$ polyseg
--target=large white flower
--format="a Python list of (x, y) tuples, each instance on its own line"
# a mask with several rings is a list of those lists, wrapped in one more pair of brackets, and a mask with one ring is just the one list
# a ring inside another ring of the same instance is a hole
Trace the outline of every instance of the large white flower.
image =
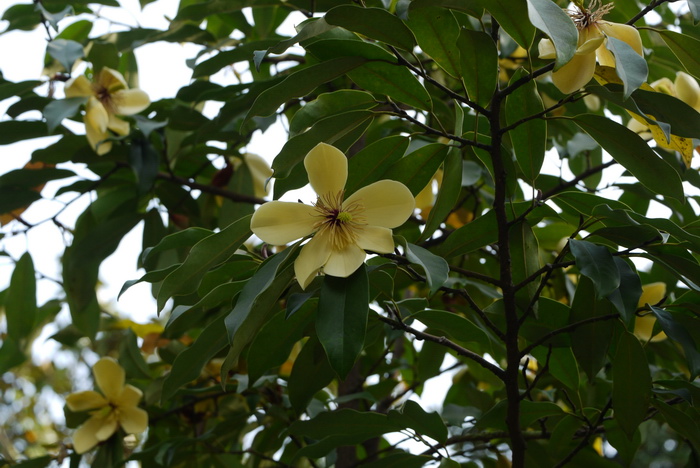
[(71, 412), (90, 411), (91, 417), (77, 429), (73, 437), (74, 448), (77, 453), (83, 453), (91, 449), (99, 443), (108, 439), (116, 432), (119, 426), (128, 434), (140, 433), (146, 431), (148, 424), (148, 413), (137, 406), (143, 395), (141, 390), (131, 385), (125, 385), (125, 371), (113, 358), (103, 357), (93, 366), (93, 371), (97, 385), (101, 393), (90, 390), (70, 394), (66, 399), (66, 403)]
[(121, 136), (129, 134), (129, 123), (117, 117), (117, 115), (133, 115), (147, 108), (150, 104), (150, 100), (147, 94), (139, 89), (127, 89), (127, 84), (121, 73), (105, 66), (98, 74), (92, 84), (83, 74), (66, 82), (65, 92), (66, 98), (79, 97), (87, 97), (86, 113), (84, 118), (87, 139), (94, 150), (100, 155), (108, 154), (112, 147), (112, 143), (106, 140), (109, 136), (108, 129)]
[(415, 200), (407, 187), (398, 181), (382, 180), (364, 187), (344, 200), (344, 189), (348, 173), (347, 159), (343, 153), (334, 147), (321, 142), (309, 152), (304, 161), (310, 184), (318, 196), (316, 202), (311, 206), (300, 203), (273, 201), (260, 206), (253, 216), (251, 222), (251, 229), (261, 240), (274, 245), (282, 245), (303, 237), (313, 234), (313, 238), (303, 247), (294, 265), (296, 277), (302, 288), (306, 288), (319, 271), (332, 276), (347, 277), (357, 270), (366, 258), (365, 250), (381, 253), (392, 253), (394, 245), (391, 229), (404, 223), (414, 211)]
[[(612, 2), (601, 7), (599, 0), (591, 0), (588, 10), (580, 6), (570, 14), (577, 28), (579, 35), (576, 53), (572, 59), (558, 70), (552, 73), (552, 80), (555, 85), (562, 93), (569, 94), (578, 90), (589, 82), (593, 77), (595, 72), (596, 60), (603, 66), (615, 67), (615, 58), (605, 45), (606, 37), (612, 37), (625, 42), (633, 48), (639, 55), (643, 57), (643, 49), (639, 32), (633, 26), (601, 20), (603, 16), (613, 8)], [(539, 57), (543, 59), (552, 59), (556, 57), (554, 46), (550, 39), (542, 39), (538, 45)]]

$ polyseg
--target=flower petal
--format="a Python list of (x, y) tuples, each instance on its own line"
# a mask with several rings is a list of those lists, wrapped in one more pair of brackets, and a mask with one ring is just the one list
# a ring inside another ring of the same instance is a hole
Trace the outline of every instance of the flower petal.
[(578, 90), (589, 82), (593, 76), (595, 71), (596, 56), (593, 52), (589, 54), (576, 55), (565, 65), (557, 71), (552, 73), (552, 80), (556, 87), (564, 94), (569, 94)]
[(93, 366), (93, 371), (97, 385), (107, 399), (111, 402), (117, 402), (123, 393), (125, 378), (125, 371), (113, 358), (103, 357)]
[(299, 255), (294, 263), (295, 275), (302, 289), (305, 289), (311, 282), (319, 271), (324, 265), (331, 254), (330, 236), (319, 233), (303, 246)]
[(366, 257), (366, 253), (358, 246), (354, 244), (349, 244), (342, 250), (332, 250), (330, 255), (323, 268), (324, 273), (331, 276), (342, 277), (348, 277), (358, 269), (363, 263)]
[(638, 302), (638, 307), (644, 307), (647, 303), (651, 305), (656, 305), (663, 299), (666, 294), (666, 284), (663, 282), (654, 282), (642, 286), (642, 294)]
[(391, 180), (381, 180), (360, 189), (343, 202), (343, 208), (355, 203), (360, 203), (364, 208), (365, 221), (368, 225), (392, 228), (399, 226), (405, 222), (413, 212), (415, 207), (415, 200), (408, 188), (402, 183)]
[(684, 72), (680, 71), (676, 74), (675, 86), (677, 97), (700, 112), (700, 86), (695, 78)]
[(117, 431), (119, 424), (117, 418), (117, 414), (115, 411), (111, 411), (103, 420), (103, 423), (98, 429), (95, 434), (98, 440), (103, 441), (108, 439)]
[(99, 86), (104, 88), (111, 93), (127, 88), (127, 84), (126, 81), (121, 73), (115, 70), (108, 67), (103, 67), (98, 76), (97, 81)]
[(641, 56), (643, 56), (643, 48), (641, 38), (638, 30), (634, 26), (606, 21), (598, 21), (597, 24), (601, 31), (607, 36), (616, 38), (625, 42), (629, 45)]
[(120, 408), (129, 407), (136, 407), (143, 396), (143, 392), (138, 388), (128, 384), (124, 386), (122, 393), (116, 402)]
[(394, 249), (394, 243), (391, 229), (377, 226), (364, 226), (358, 233), (357, 245), (362, 249), (380, 253), (391, 253)]
[(96, 446), (100, 441), (96, 435), (97, 431), (103, 426), (106, 418), (102, 416), (95, 415), (90, 418), (76, 430), (73, 436), (73, 445), (76, 452), (82, 454)]
[(94, 91), (90, 82), (83, 74), (79, 76), (71, 79), (67, 82), (65, 86), (64, 91), (66, 98), (79, 97), (91, 97), (94, 95)]
[(556, 50), (551, 40), (546, 38), (541, 40), (538, 44), (539, 58), (542, 59), (556, 59)]
[(85, 411), (103, 407), (108, 405), (109, 403), (102, 395), (97, 392), (90, 390), (86, 391), (78, 392), (70, 394), (66, 398), (66, 403), (69, 409), (74, 412)]
[(119, 416), (119, 423), (126, 433), (131, 434), (142, 433), (148, 428), (148, 415), (146, 411), (140, 408), (134, 407), (129, 407), (120, 409)]
[(338, 149), (330, 145), (324, 143), (320, 143), (307, 154), (304, 160), (304, 165), (308, 174), (309, 181), (313, 189), (320, 197), (329, 194), (336, 195), (344, 189), (348, 173), (348, 165), (346, 156)]
[(132, 115), (138, 113), (147, 108), (150, 104), (150, 98), (145, 92), (139, 89), (124, 89), (114, 92), (111, 96), (112, 103), (114, 107), (114, 113), (118, 115)]
[(310, 234), (314, 231), (314, 225), (318, 221), (317, 212), (313, 207), (299, 203), (289, 202), (272, 201), (261, 205), (255, 212), (251, 220), (251, 230), (263, 241), (273, 245), (282, 245)]
[(130, 126), (129, 123), (122, 119), (117, 117), (113, 114), (109, 114), (109, 118), (107, 127), (111, 130), (119, 135), (123, 136), (128, 134), (130, 130)]
[(607, 49), (606, 45), (603, 45), (596, 49), (595, 54), (597, 58), (600, 65), (603, 66), (615, 68), (616, 64), (615, 58), (611, 51)]
[(589, 27), (579, 31), (579, 39), (576, 52), (577, 55), (587, 54), (595, 52), (604, 42), (605, 38), (598, 28), (594, 27)]
[(266, 160), (256, 154), (246, 153), (244, 157), (245, 162), (252, 176), (255, 196), (263, 198), (269, 194), (269, 186), (268, 181), (273, 174), (273, 172)]
[(653, 336), (653, 330), (656, 322), (656, 318), (653, 313), (649, 312), (647, 315), (635, 317), (635, 321), (633, 333), (641, 341), (645, 343), (648, 342), (656, 342), (666, 340), (667, 336), (664, 332), (660, 332)]
[(109, 115), (103, 106), (96, 98), (92, 97), (87, 102), (86, 114), (84, 119), (86, 128), (86, 136), (90, 145), (99, 155), (103, 155), (109, 152), (112, 146), (111, 142), (99, 143), (110, 137), (107, 131), (107, 127), (109, 120)]

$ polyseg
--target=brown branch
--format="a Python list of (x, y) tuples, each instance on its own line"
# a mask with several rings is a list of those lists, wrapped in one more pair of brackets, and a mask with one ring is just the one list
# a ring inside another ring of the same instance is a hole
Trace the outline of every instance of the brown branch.
[(543, 336), (538, 340), (525, 348), (521, 351), (521, 355), (525, 355), (528, 354), (537, 347), (545, 343), (552, 338), (558, 335), (572, 331), (582, 326), (592, 323), (619, 318), (619, 313), (613, 313), (600, 316), (592, 317), (576, 322), (555, 330)]
[(577, 176), (573, 179), (559, 185), (544, 193), (540, 199), (545, 200), (559, 193), (567, 188), (575, 186), (578, 182), (582, 181), (587, 178), (617, 163), (614, 159), (610, 161), (602, 164), (588, 169)]
[(657, 7), (663, 4), (663, 3), (677, 1), (675, 0), (654, 0), (651, 2), (637, 14), (625, 23), (628, 25), (633, 25), (637, 21), (643, 17)]
[(199, 183), (183, 177), (172, 174), (164, 173), (158, 173), (156, 178), (163, 180), (177, 183), (207, 193), (224, 197), (232, 201), (253, 204), (261, 204), (266, 203), (266, 200), (254, 196), (236, 193), (223, 188), (213, 186)]

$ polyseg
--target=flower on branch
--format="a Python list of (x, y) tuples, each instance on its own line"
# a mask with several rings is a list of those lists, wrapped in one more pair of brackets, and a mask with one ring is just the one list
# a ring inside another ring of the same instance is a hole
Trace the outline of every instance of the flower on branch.
[[(605, 43), (608, 37), (616, 38), (630, 45), (639, 55), (643, 57), (643, 48), (639, 32), (633, 26), (601, 20), (601, 18), (615, 6), (611, 3), (601, 6), (599, 0), (593, 0), (587, 9), (579, 4), (576, 10), (568, 13), (573, 19), (579, 34), (576, 53), (572, 59), (558, 70), (552, 73), (552, 80), (555, 85), (562, 93), (569, 94), (578, 90), (590, 81), (595, 72), (596, 60), (603, 66), (615, 67), (615, 59), (613, 55), (606, 47)], [(543, 59), (552, 59), (556, 57), (555, 48), (551, 40), (543, 39), (538, 43), (539, 57)]]
[(148, 413), (137, 406), (143, 395), (141, 390), (131, 385), (125, 385), (125, 371), (113, 358), (103, 357), (93, 366), (93, 371), (97, 385), (101, 393), (90, 390), (70, 394), (66, 399), (66, 403), (69, 409), (74, 412), (89, 411), (91, 415), (89, 419), (78, 428), (73, 437), (74, 448), (77, 453), (83, 453), (93, 448), (99, 443), (108, 439), (116, 432), (119, 426), (128, 434), (143, 433), (148, 427)]
[[(667, 336), (663, 331), (655, 334), (653, 332), (656, 321), (655, 315), (649, 311), (643, 315), (635, 317), (634, 331), (634, 335), (643, 342), (656, 342), (666, 340)], [(638, 302), (638, 308), (645, 307), (646, 304), (657, 305), (666, 295), (666, 284), (662, 282), (656, 282), (648, 284), (642, 286), (642, 294)]]
[(337, 277), (347, 277), (357, 270), (365, 260), (367, 250), (379, 253), (390, 253), (395, 249), (391, 229), (403, 224), (414, 211), (415, 200), (408, 188), (400, 182), (389, 180), (381, 180), (360, 189), (346, 199), (344, 193), (348, 172), (347, 158), (341, 151), (325, 143), (320, 143), (305, 156), (304, 163), (310, 184), (318, 196), (316, 202), (311, 206), (300, 203), (273, 201), (260, 206), (251, 219), (251, 229), (261, 240), (274, 245), (283, 245), (300, 238), (314, 234), (312, 239), (303, 247), (294, 265), (296, 277), (302, 288), (306, 288), (318, 272)]
[(135, 114), (147, 108), (150, 104), (150, 100), (147, 94), (139, 89), (128, 89), (127, 84), (121, 73), (105, 66), (98, 74), (92, 84), (83, 74), (66, 82), (65, 94), (67, 98), (78, 97), (87, 97), (86, 113), (84, 118), (87, 139), (94, 150), (100, 155), (108, 154), (112, 147), (112, 143), (106, 140), (110, 135), (109, 130), (121, 136), (129, 134), (130, 124), (116, 115), (122, 115), (126, 116)]

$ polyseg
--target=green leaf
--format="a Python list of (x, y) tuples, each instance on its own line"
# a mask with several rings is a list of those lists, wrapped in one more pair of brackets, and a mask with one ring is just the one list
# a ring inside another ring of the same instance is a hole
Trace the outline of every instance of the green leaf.
[(428, 7), (422, 9), (419, 13), (410, 15), (407, 23), (415, 35), (419, 46), (429, 56), (444, 70), (450, 75), (456, 78), (461, 76), (460, 57), (458, 42), (460, 31), (459, 25), (450, 10), (438, 7)]
[(620, 277), (620, 287), (606, 296), (619, 312), (625, 325), (628, 330), (633, 330), (635, 320), (638, 301), (642, 294), (641, 282), (638, 273), (626, 261), (618, 257), (614, 257), (614, 261), (618, 268)]
[(661, 35), (661, 37), (674, 54), (685, 68), (687, 72), (700, 80), (700, 56), (698, 56), (697, 51), (700, 50), (700, 40), (690, 36), (667, 30), (654, 30)]
[(656, 317), (664, 332), (672, 340), (680, 344), (684, 351), (692, 379), (700, 375), (700, 353), (698, 346), (686, 328), (676, 321), (671, 313), (661, 308), (650, 305), (652, 311)]
[[(483, 8), (489, 11), (503, 29), (521, 46), (527, 50), (532, 43), (536, 32), (533, 26), (534, 22), (524, 20), (529, 14), (529, 6), (525, 0), (476, 0), (472, 3), (478, 4)], [(577, 43), (574, 40), (574, 49)]]
[(288, 386), (288, 390), (290, 402), (298, 414), (302, 414), (315, 394), (321, 390), (331, 382), (335, 376), (335, 373), (328, 361), (324, 350), (314, 333), (308, 340), (295, 360), (289, 380)]
[(0, 122), (0, 145), (5, 145), (25, 140), (48, 136), (46, 123), (39, 121), (23, 121), (9, 120)]
[(399, 18), (380, 8), (367, 8), (354, 5), (339, 5), (328, 11), (324, 18), (328, 24), (338, 26), (410, 52), (416, 46), (416, 41), (410, 29)]
[[(603, 365), (612, 339), (613, 328), (610, 320), (599, 320), (576, 328), (571, 334), (572, 348), (577, 361), (581, 369), (588, 375), (589, 383), (593, 381), (596, 375)], [(597, 300), (592, 281), (585, 276), (581, 276), (572, 304), (569, 322), (572, 324), (584, 320), (614, 313), (611, 302), (604, 300)]]
[[(319, 121), (308, 131), (288, 140), (280, 152), (275, 158), (272, 165), (276, 178), (287, 177), (295, 166), (302, 162), (308, 152), (320, 142), (333, 144), (347, 135), (354, 129), (373, 118), (372, 112), (365, 110), (356, 110), (328, 117)], [(305, 179), (295, 188), (299, 188), (307, 183), (309, 179)], [(277, 188), (275, 186), (275, 198), (278, 198)]]
[(430, 437), (443, 444), (447, 440), (448, 434), (447, 428), (440, 415), (436, 412), (426, 412), (417, 402), (408, 399), (404, 404), (401, 411), (393, 410), (388, 413), (388, 421), (398, 427), (410, 428), (416, 431), (418, 434)]
[[(530, 226), (527, 222), (522, 221), (510, 227), (509, 234), (509, 241), (511, 256), (511, 267), (514, 284), (518, 284), (528, 278), (540, 269), (539, 246)], [(539, 286), (538, 278), (535, 279), (516, 292), (516, 302), (518, 306), (522, 311), (526, 311), (533, 298), (534, 298)], [(537, 314), (537, 304), (533, 304), (533, 311)]]
[[(551, 402), (545, 401), (534, 402), (526, 399), (521, 401), (520, 412), (520, 423), (521, 427), (526, 427), (531, 425), (540, 419), (560, 415), (564, 412), (560, 407)], [(507, 429), (505, 424), (508, 401), (505, 399), (499, 402), (479, 419), (476, 424), (476, 427), (481, 428)]]
[(569, 245), (572, 253), (576, 260), (576, 264), (582, 274), (588, 277), (594, 283), (598, 300), (606, 297), (620, 286), (620, 273), (611, 253), (607, 247), (598, 245), (585, 241), (580, 241), (573, 239), (569, 239)]
[(192, 345), (178, 354), (173, 363), (172, 369), (166, 376), (162, 389), (161, 402), (166, 402), (176, 393), (179, 388), (189, 382), (198, 378), (205, 364), (226, 347), (228, 341), (226, 330), (224, 326), (224, 317), (219, 317), (205, 328)]
[(71, 117), (77, 114), (81, 106), (87, 102), (87, 98), (83, 97), (75, 97), (73, 98), (69, 98), (51, 101), (49, 104), (44, 107), (43, 114), (47, 124), (48, 132), (51, 133), (58, 127), (65, 118)]
[(133, 330), (130, 328), (126, 330), (119, 347), (119, 364), (125, 369), (127, 377), (151, 379), (151, 376), (148, 367), (137, 342), (137, 337)]
[(491, 99), (497, 83), (498, 51), (491, 37), (485, 32), (462, 29), (458, 37), (459, 63), (460, 76), (470, 99), (483, 107), (487, 106)]
[(255, 116), (270, 116), (283, 104), (292, 99), (307, 95), (320, 85), (345, 74), (366, 62), (365, 58), (354, 56), (356, 57), (337, 57), (299, 70), (286, 77), (283, 81), (268, 89), (258, 96), (243, 121), (242, 126), (249, 119)]
[(623, 331), (620, 336), (612, 362), (613, 370), (613, 380), (612, 399), (615, 419), (622, 430), (626, 433), (627, 437), (631, 440), (638, 426), (646, 417), (651, 395), (651, 387), (652, 383), (649, 367), (644, 349), (638, 339), (631, 333)]
[(692, 444), (693, 448), (696, 452), (700, 450), (700, 428), (695, 420), (688, 414), (665, 403), (660, 400), (655, 400), (654, 405), (659, 411), (672, 429), (677, 432), (679, 436), (686, 439)]
[(415, 312), (406, 319), (414, 319), (419, 321), (431, 329), (438, 330), (454, 341), (464, 344), (469, 343), (478, 343), (488, 347), (491, 344), (487, 334), (478, 326), (463, 316), (455, 313), (439, 310), (426, 309)]
[(433, 207), (430, 212), (419, 241), (429, 239), (435, 231), (446, 218), (453, 209), (457, 203), (462, 186), (462, 158), (460, 152), (457, 148), (453, 147), (449, 149), (444, 165), (443, 178), (438, 191), (437, 198)]
[(460, 256), (496, 242), (497, 240), (497, 228), (495, 214), (492, 210), (461, 227), (449, 235), (445, 241), (435, 249), (435, 253), (440, 256), (447, 259)]
[(321, 94), (314, 100), (308, 103), (295, 113), (289, 125), (290, 129), (290, 138), (299, 134), (311, 127), (318, 121), (325, 118), (351, 111), (369, 109), (377, 105), (377, 102), (371, 94), (363, 91), (347, 89), (342, 89), (334, 92)]
[(348, 160), (348, 178), (346, 183), (345, 192), (347, 198), (349, 196), (360, 188), (368, 185), (381, 179), (384, 174), (392, 165), (403, 157), (410, 142), (409, 138), (399, 135), (393, 135), (376, 141), (365, 147)]
[(22, 345), (21, 347), (17, 340), (10, 336), (6, 336), (3, 340), (2, 345), (0, 345), (0, 372), (4, 373), (21, 364), (27, 359), (27, 357), (22, 350)]
[[(402, 452), (395, 453), (391, 453), (388, 455), (372, 462), (362, 464), (362, 468), (419, 468), (430, 465), (434, 460), (433, 458), (427, 455), (414, 455), (410, 453)], [(409, 403), (413, 403), (410, 399)], [(442, 459), (444, 461), (449, 459)]]
[(281, 41), (261, 54), (257, 54), (254, 61), (258, 71), (263, 58), (269, 53), (280, 54), (296, 43), (315, 37), (335, 28), (335, 26), (328, 24), (324, 18), (315, 18), (305, 22), (301, 25), (297, 35), (289, 39)]
[(23, 168), (7, 172), (0, 177), (0, 188), (31, 188), (40, 186), (50, 181), (71, 177), (76, 175), (73, 171), (65, 169), (48, 168), (34, 169)]
[(364, 440), (398, 430), (397, 426), (391, 423), (387, 415), (374, 412), (362, 412), (345, 408), (340, 410), (323, 412), (309, 420), (298, 420), (289, 425), (289, 434), (308, 437), (315, 439), (320, 439), (330, 436), (337, 436), (352, 437), (357, 436), (364, 437)]
[(424, 146), (409, 154), (399, 160), (395, 163), (383, 174), (382, 178), (391, 179), (401, 182), (408, 187), (412, 194), (415, 196), (425, 187), (437, 171), (447, 155), (450, 147), (440, 143), (433, 143)]
[(44, 19), (52, 26), (55, 31), (58, 31), (58, 22), (64, 18), (69, 15), (73, 15), (74, 13), (72, 6), (68, 5), (62, 10), (58, 12), (53, 13), (45, 8), (41, 3), (36, 3), (35, 7), (41, 14)]
[(213, 75), (223, 68), (243, 61), (252, 61), (254, 51), (267, 48), (279, 42), (273, 39), (242, 43), (230, 50), (221, 51), (212, 57), (200, 63), (195, 66), (192, 74), (192, 78), (199, 78)]
[(214, 234), (211, 230), (198, 227), (191, 227), (163, 237), (154, 247), (145, 248), (141, 256), (142, 261), (145, 265), (157, 253), (175, 249), (183, 248), (192, 246), (205, 238)]
[(570, 61), (573, 57), (576, 51), (578, 44), (578, 32), (571, 18), (554, 2), (550, 0), (527, 0), (528, 14), (531, 23), (538, 29), (545, 33), (551, 40), (556, 50), (555, 71)]
[(364, 344), (369, 308), (369, 284), (366, 267), (363, 263), (359, 269), (347, 278), (341, 278), (325, 275), (321, 289), (316, 322), (316, 330), (318, 337), (326, 352), (330, 364), (341, 380), (348, 375), (362, 350)]
[[(509, 126), (521, 122), (518, 126), (509, 131), (512, 147), (519, 165), (527, 180), (531, 185), (539, 175), (544, 160), (547, 136), (547, 122), (542, 118), (533, 119), (522, 123), (521, 120), (544, 111), (544, 105), (537, 88), (536, 81), (532, 80), (518, 88), (506, 98), (506, 121)], [(522, 67), (512, 77), (510, 83), (512, 84), (528, 74)]]
[[(688, 6), (691, 13), (694, 19), (694, 23), (697, 25), (700, 20), (700, 0), (688, 0)], [(696, 448), (697, 452), (698, 448)]]
[(554, 347), (549, 351), (543, 347), (537, 347), (532, 353), (542, 367), (548, 363), (548, 371), (557, 379), (568, 388), (575, 392), (578, 392), (580, 381), (579, 368), (571, 347)]
[(318, 305), (316, 300), (309, 300), (304, 303), (296, 313), (286, 318), (286, 311), (280, 311), (266, 324), (262, 328), (252, 342), (247, 355), (247, 360), (249, 380), (249, 386), (253, 385), (261, 376), (271, 368), (280, 366), (287, 360), (295, 344), (304, 337), (304, 332), (309, 325)]
[(17, 341), (27, 337), (31, 334), (35, 325), (37, 314), (36, 291), (36, 280), (34, 266), (30, 253), (26, 251), (16, 263), (10, 281), (10, 285), (5, 298), (5, 312), (7, 323), (7, 333)]
[(47, 44), (47, 53), (59, 62), (67, 71), (71, 71), (75, 62), (84, 56), (83, 45), (73, 40), (59, 39), (55, 39)]
[(322, 60), (329, 60), (336, 57), (351, 56), (366, 58), (368, 62), (349, 72), (347, 76), (361, 88), (374, 93), (389, 96), (392, 100), (402, 102), (422, 110), (430, 110), (432, 106), (431, 97), (425, 88), (407, 68), (398, 65), (396, 57), (378, 46), (370, 43), (355, 40), (339, 39), (327, 39), (317, 41), (307, 46), (308, 51)]
[(680, 201), (684, 200), (682, 182), (677, 172), (667, 162), (662, 159), (636, 134), (624, 126), (605, 117), (589, 114), (585, 114), (574, 117), (574, 122), (595, 140), (618, 162), (637, 178), (641, 183), (654, 192), (674, 198)]
[(442, 257), (436, 255), (428, 250), (414, 244), (401, 242), (404, 244), (407, 259), (411, 262), (421, 266), (425, 273), (431, 296), (434, 295), (447, 280), (450, 270), (447, 261)]
[(232, 256), (235, 252), (251, 234), (250, 227), (250, 216), (246, 216), (217, 233), (203, 239), (194, 245), (185, 261), (164, 280), (158, 295), (157, 302), (158, 311), (162, 310), (167, 300), (174, 295), (182, 295), (191, 293), (197, 290), (199, 283), (206, 272), (213, 267), (222, 263)]
[(648, 70), (646, 60), (641, 56), (627, 43), (612, 36), (607, 36), (606, 47), (612, 52), (615, 57), (615, 69), (624, 86), (623, 98), (626, 99), (647, 80)]

